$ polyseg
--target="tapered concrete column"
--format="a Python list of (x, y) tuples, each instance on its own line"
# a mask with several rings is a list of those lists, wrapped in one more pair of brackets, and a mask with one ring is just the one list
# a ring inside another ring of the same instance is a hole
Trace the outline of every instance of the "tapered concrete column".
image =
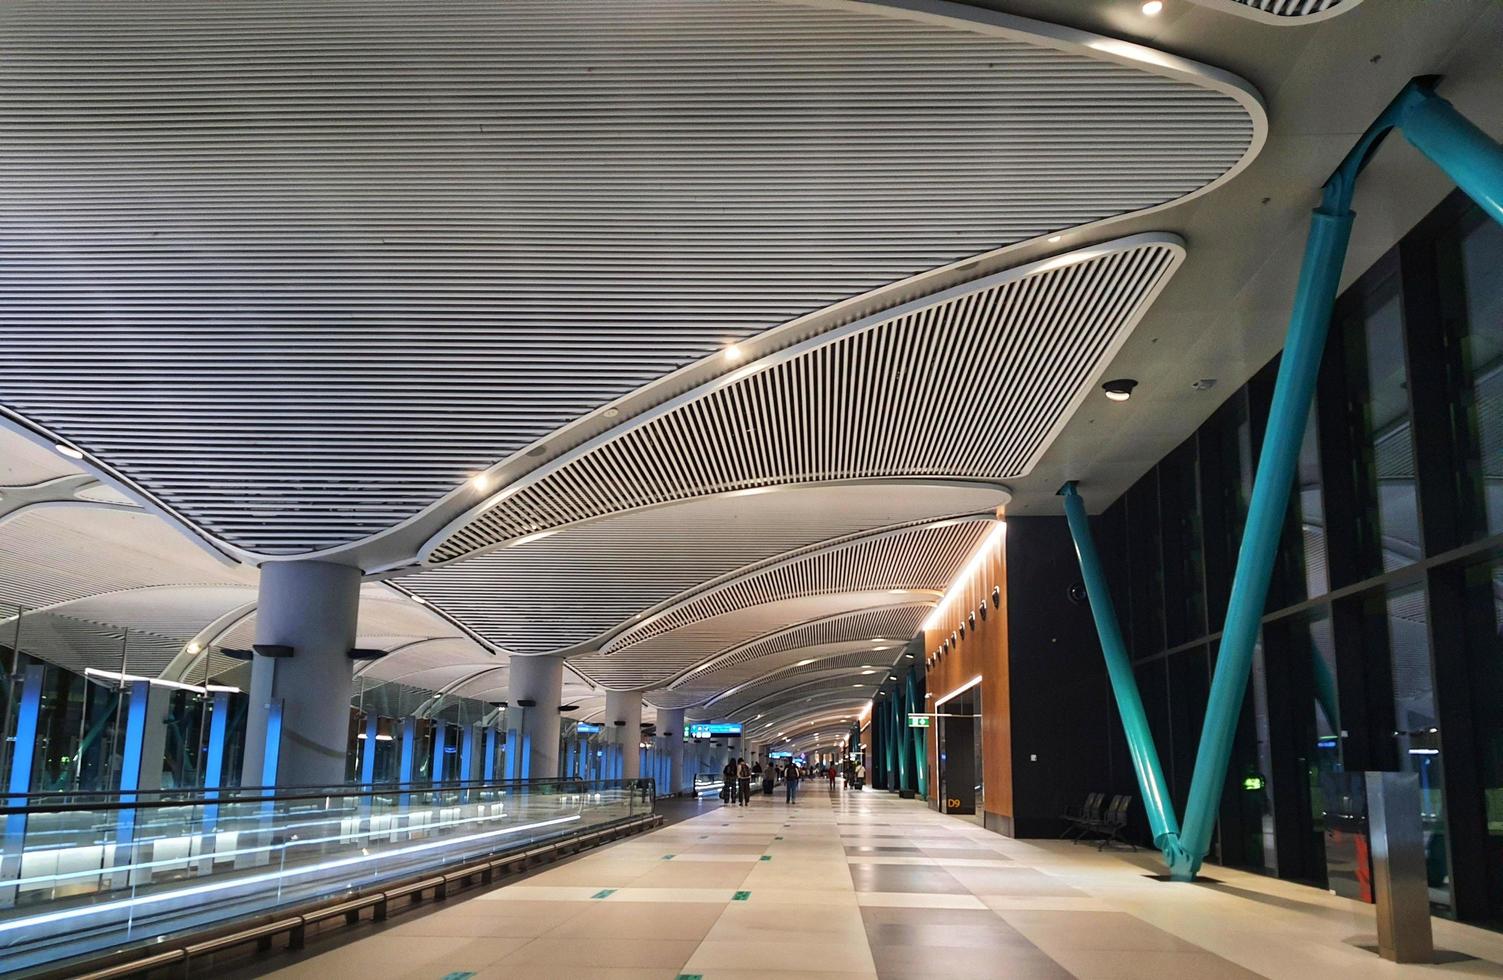
[[(550, 656), (513, 656), (510, 660), (508, 726), (517, 728), (522, 750), (527, 757), (516, 778), (553, 779), (558, 777), (561, 730), (560, 706), (564, 663), (561, 658)], [(520, 716), (514, 725), (510, 715), (515, 713)]]
[(613, 731), (616, 744), (621, 754), (621, 778), (626, 779), (640, 778), (640, 756), (638, 747), (641, 737), (642, 700), (640, 691), (625, 692), (607, 691), (607, 697), (605, 721), (607, 731)]
[(262, 567), (256, 616), (256, 645), (291, 648), (291, 656), (270, 657), (257, 654), (254, 658), (241, 785), (263, 785), (268, 777), (278, 786), (343, 785), (347, 761), (353, 665), (347, 653), (355, 644), (361, 571), (357, 568), (320, 561), (274, 562)]
[(669, 757), (668, 784), (662, 788), (661, 793), (675, 795), (685, 792), (684, 753), (684, 731), (685, 709), (657, 709), (657, 731), (666, 739)]

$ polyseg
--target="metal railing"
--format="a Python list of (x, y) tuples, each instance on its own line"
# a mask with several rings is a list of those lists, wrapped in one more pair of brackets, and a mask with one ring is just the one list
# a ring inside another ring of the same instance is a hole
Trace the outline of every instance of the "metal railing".
[(16, 971), (211, 927), (245, 917), (353, 894), (389, 882), (464, 865), (488, 855), (628, 821), (654, 812), (652, 780), (597, 780), (554, 779), (505, 782), (227, 790), (138, 792), (130, 794), (64, 793), (29, 794), (0, 809), (5, 827), (3, 863), (0, 867), (0, 971)]

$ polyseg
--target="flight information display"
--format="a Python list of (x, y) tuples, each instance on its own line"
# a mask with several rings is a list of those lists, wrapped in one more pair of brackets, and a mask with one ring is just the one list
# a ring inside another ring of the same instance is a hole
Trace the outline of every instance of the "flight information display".
[(709, 738), (720, 736), (741, 736), (743, 726), (739, 723), (691, 723), (687, 726), (689, 737), (694, 739)]

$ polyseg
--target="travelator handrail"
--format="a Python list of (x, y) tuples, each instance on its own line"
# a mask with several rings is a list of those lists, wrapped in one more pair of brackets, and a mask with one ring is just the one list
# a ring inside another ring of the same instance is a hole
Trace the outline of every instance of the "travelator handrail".
[[(589, 779), (577, 777), (553, 777), (494, 781), (476, 780), (435, 783), (379, 783), (316, 787), (233, 787), (221, 789), (185, 788), (156, 790), (100, 791), (55, 790), (26, 793), (6, 793), (0, 796), (7, 804), (0, 807), (0, 816), (66, 812), (86, 808), (92, 810), (121, 810), (137, 808), (163, 808), (183, 806), (221, 806), (239, 803), (259, 803), (407, 794), (459, 792), (554, 785), (630, 784), (639, 790), (644, 782), (656, 785), (652, 778), (622, 779)], [(13, 803), (17, 799), (36, 801), (23, 804)]]
[(197, 933), (255, 916), (348, 899), (352, 893), (385, 893), (405, 882), (445, 876), (509, 852), (533, 853), (561, 842), (586, 839), (654, 816), (657, 788), (651, 778), (585, 780), (573, 777), (428, 785), (390, 783), (266, 793), (156, 792), (147, 800), (121, 798), (139, 794), (106, 793), (96, 803), (58, 801), (59, 792), (29, 795), (49, 802), (8, 808), (0, 885), (0, 971), (40, 966), (64, 958), (108, 952), (169, 936)]
[[(1074, 480), (1060, 489), (1135, 770), (1154, 837), (1173, 880), (1193, 880), (1209, 850), (1278, 547), (1354, 218), (1351, 206), (1357, 179), (1382, 140), (1395, 130), (1444, 171), (1492, 219), (1503, 224), (1503, 146), (1475, 126), (1434, 91), (1438, 78), (1414, 78), (1364, 133), (1323, 186), (1321, 203), (1313, 212), (1227, 606), (1182, 827), (1177, 822), (1111, 600), (1109, 588), (1094, 547), (1084, 504)], [(1318, 681), (1318, 697), (1334, 702), (1331, 685)], [(1326, 710), (1335, 718), (1333, 702)]]

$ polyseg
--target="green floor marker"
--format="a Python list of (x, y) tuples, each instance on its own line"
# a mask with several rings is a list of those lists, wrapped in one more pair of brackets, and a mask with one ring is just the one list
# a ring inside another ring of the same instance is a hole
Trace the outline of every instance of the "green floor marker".
[(608, 897), (617, 890), (609, 887), (608, 889), (602, 889), (590, 897), (593, 899), (604, 899)]
[(733, 896), (733, 901), (747, 901), (750, 895), (750, 891), (736, 891)]
[(780, 841), (784, 839), (783, 836), (779, 835), (780, 836), (775, 836), (774, 840)]
[(767, 862), (772, 860), (772, 856), (768, 855), (763, 855), (760, 857), (760, 861)]
[(476, 975), (474, 971), (457, 971), (446, 974), (441, 980), (468, 980)]
[(667, 854), (662, 857), (662, 860), (671, 860), (676, 856), (673, 854)]
[(703, 980), (703, 975), (699, 974), (679, 974), (675, 980)]

